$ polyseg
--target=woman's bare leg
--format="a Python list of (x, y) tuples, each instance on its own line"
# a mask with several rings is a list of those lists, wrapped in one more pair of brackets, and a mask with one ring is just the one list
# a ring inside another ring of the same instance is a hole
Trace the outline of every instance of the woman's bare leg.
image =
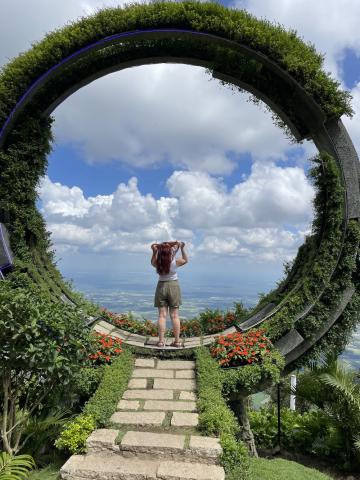
[(170, 308), (170, 315), (172, 323), (174, 336), (175, 338), (175, 342), (178, 343), (180, 342), (180, 327), (179, 308), (177, 307), (173, 307), (175, 308)]
[(168, 306), (158, 307), (159, 314), (158, 315), (158, 328), (159, 342), (160, 342), (164, 343), (165, 339), (166, 321), (167, 318)]

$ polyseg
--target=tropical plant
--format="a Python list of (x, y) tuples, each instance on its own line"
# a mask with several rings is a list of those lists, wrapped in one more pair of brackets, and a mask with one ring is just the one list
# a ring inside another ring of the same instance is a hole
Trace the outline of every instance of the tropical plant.
[(89, 333), (85, 327), (81, 312), (61, 302), (53, 302), (41, 295), (40, 290), (23, 288), (14, 288), (11, 282), (5, 281), (0, 282), (0, 343), (2, 347), (0, 353), (0, 374), (2, 389), (0, 396), (2, 400), (1, 413), (2, 419), (0, 429), (4, 450), (10, 454), (16, 454), (25, 446), (31, 437), (25, 433), (31, 417), (37, 417), (53, 399), (72, 384), (74, 376), (88, 360), (87, 356), (90, 344)]
[(23, 480), (28, 478), (29, 472), (35, 467), (35, 463), (33, 459), (30, 455), (22, 455), (14, 456), (6, 452), (0, 452), (0, 480)]
[(330, 354), (321, 359), (323, 360), (317, 363), (313, 362), (310, 367), (298, 376), (297, 385), (293, 392), (296, 395), (305, 399), (320, 410), (325, 413), (337, 436), (340, 440), (339, 442), (342, 446), (339, 455), (343, 462), (343, 467), (346, 469), (355, 464), (359, 465), (360, 453), (360, 440), (359, 436), (360, 426), (360, 384), (357, 376), (357, 372), (349, 367), (350, 366)]

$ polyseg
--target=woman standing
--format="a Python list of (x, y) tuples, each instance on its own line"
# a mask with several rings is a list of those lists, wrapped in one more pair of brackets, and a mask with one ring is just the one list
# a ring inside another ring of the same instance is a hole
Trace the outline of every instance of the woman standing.
[[(181, 292), (177, 274), (177, 268), (186, 264), (188, 259), (184, 249), (186, 243), (177, 241), (175, 242), (164, 242), (160, 244), (152, 244), (151, 247), (153, 251), (151, 263), (156, 269), (159, 276), (154, 301), (154, 306), (158, 308), (158, 331), (159, 341), (157, 346), (164, 347), (165, 343), (164, 337), (165, 333), (167, 315), (169, 309), (175, 338), (171, 346), (176, 347), (181, 347), (180, 338), (180, 327), (179, 308), (181, 304)], [(175, 259), (175, 255), (180, 248), (181, 250), (182, 258)]]

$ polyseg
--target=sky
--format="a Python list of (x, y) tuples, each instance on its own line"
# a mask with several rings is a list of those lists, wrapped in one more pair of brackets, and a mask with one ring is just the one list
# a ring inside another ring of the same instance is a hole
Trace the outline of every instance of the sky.
[[(185, 241), (191, 259), (180, 275), (188, 287), (201, 285), (238, 286), (239, 298), (251, 283), (254, 292), (263, 292), (275, 286), (282, 276), (284, 262), (291, 261), (312, 227), (314, 190), (306, 175), (310, 164), (309, 160), (316, 152), (312, 143), (293, 144), (273, 122), (268, 111), (249, 102), (247, 94), (233, 91), (210, 77), (204, 69), (186, 65), (160, 64), (133, 68), (106, 76), (75, 93), (54, 111), (54, 141), (47, 174), (38, 185), (38, 205), (51, 232), (60, 270), (80, 288), (85, 285), (103, 286), (127, 282), (149, 288), (156, 282), (149, 258), (151, 243), (172, 239)], [(231, 8), (244, 8), (255, 15), (296, 30), (305, 41), (312, 42), (325, 57), (324, 68), (346, 88), (352, 91), (355, 116), (343, 120), (357, 148), (360, 141), (360, 36), (359, 32), (360, 4), (358, 0), (236, 0), (222, 3)], [(122, 2), (89, 0), (0, 0), (0, 66), (43, 38), (44, 34), (103, 7), (121, 5)]]

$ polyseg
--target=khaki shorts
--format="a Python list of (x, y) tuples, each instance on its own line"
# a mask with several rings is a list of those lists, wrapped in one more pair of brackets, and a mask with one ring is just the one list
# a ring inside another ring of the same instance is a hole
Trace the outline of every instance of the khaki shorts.
[(158, 281), (154, 301), (154, 307), (160, 307), (167, 306), (171, 308), (179, 307), (182, 303), (180, 286), (178, 280), (170, 280), (168, 281)]

